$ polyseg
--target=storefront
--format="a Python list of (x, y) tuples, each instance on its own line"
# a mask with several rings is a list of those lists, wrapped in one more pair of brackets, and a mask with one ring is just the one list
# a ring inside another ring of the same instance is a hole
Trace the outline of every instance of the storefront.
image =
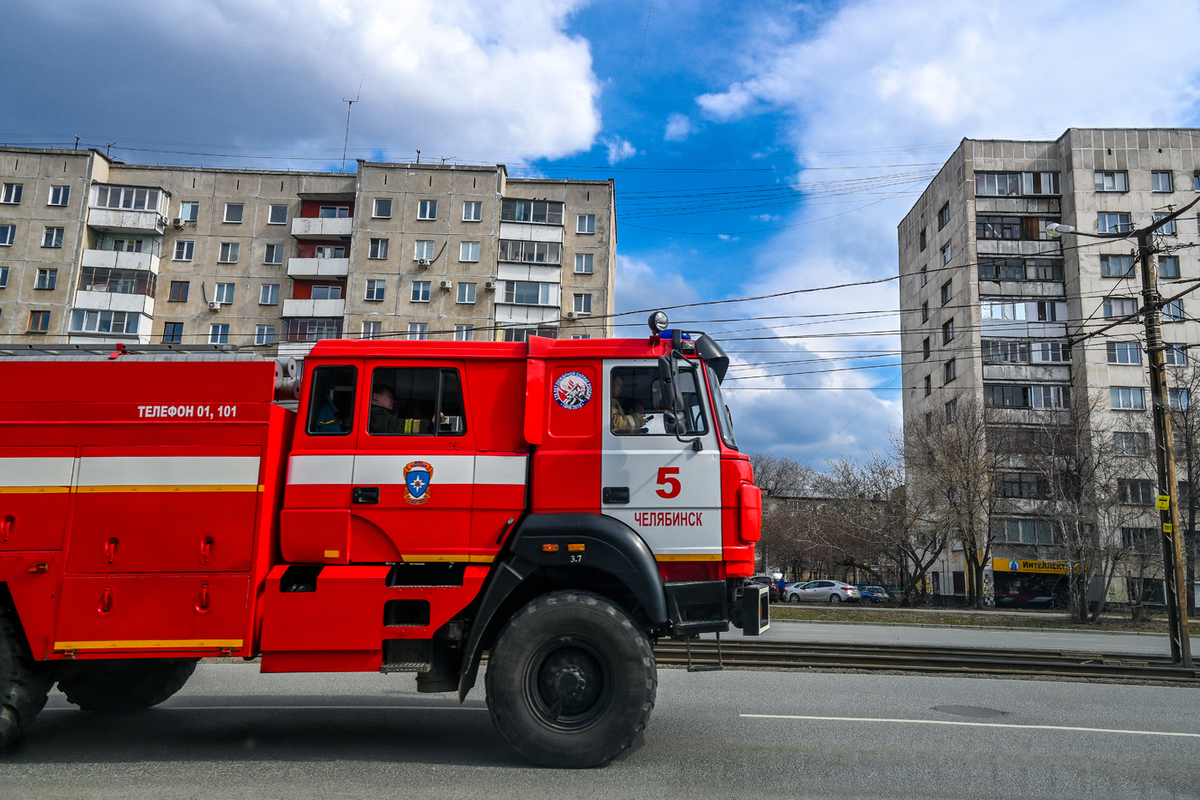
[(995, 606), (999, 609), (1010, 608), (1034, 609), (1066, 606), (1067, 592), (1066, 579), (1067, 571), (1066, 562), (1026, 560), (1013, 558), (994, 558), (992, 562), (994, 577)]

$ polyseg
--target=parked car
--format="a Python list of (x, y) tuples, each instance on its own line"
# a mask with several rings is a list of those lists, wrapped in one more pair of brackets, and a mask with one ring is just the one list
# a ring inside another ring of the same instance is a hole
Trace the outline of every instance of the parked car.
[(808, 601), (836, 603), (844, 601), (851, 602), (857, 602), (862, 598), (859, 590), (854, 586), (840, 581), (830, 580), (819, 580), (794, 584), (789, 586), (786, 595), (786, 601), (796, 603)]
[(769, 590), (769, 602), (776, 603), (781, 601), (780, 594), (776, 580), (766, 575), (757, 575), (747, 579), (751, 582), (762, 584), (768, 586)]
[(891, 598), (887, 591), (883, 587), (876, 585), (856, 585), (860, 592), (862, 600), (873, 603), (885, 603), (889, 602)]

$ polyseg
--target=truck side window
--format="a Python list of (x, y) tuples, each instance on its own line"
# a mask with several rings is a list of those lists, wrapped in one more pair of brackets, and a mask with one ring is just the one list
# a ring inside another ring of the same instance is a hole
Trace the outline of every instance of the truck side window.
[(682, 435), (696, 435), (706, 433), (703, 396), (699, 390), (695, 370), (680, 369), (679, 383), (684, 402), (683, 412), (677, 421), (664, 407), (657, 367), (619, 367), (612, 370), (610, 380), (612, 396), (610, 400), (610, 419), (612, 433), (619, 435), (673, 435), (678, 431)]
[(311, 435), (346, 435), (352, 431), (357, 380), (357, 369), (351, 366), (320, 366), (313, 371), (308, 412), (307, 433)]
[(460, 374), (457, 370), (448, 368), (376, 368), (372, 374), (371, 405), (367, 431), (374, 435), (460, 436), (466, 432), (465, 414)]

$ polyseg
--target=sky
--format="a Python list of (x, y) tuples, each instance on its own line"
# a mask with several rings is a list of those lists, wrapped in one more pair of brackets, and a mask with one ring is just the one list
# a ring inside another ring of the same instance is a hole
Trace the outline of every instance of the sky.
[(505, 163), (510, 173), (615, 180), (618, 226), (617, 335), (642, 336), (648, 309), (668, 307), (672, 321), (716, 335), (734, 360), (725, 386), (742, 450), (787, 456), (821, 470), (829, 459), (885, 451), (901, 420), (896, 226), (962, 138), (1054, 139), (1069, 127), (1194, 127), (1200, 124), (1200, 8), (1196, 0), (1121, 3), (870, 0), (823, 2), (703, 0), (215, 0), (7, 0), (0, 55), (7, 90), (0, 94), (0, 144), (97, 147), (126, 162), (336, 171), (357, 158), (475, 164)]

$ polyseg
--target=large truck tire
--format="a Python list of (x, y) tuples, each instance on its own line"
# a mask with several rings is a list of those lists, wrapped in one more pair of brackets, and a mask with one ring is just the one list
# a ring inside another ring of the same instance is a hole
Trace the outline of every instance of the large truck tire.
[(81, 710), (102, 713), (128, 713), (143, 710), (163, 702), (181, 689), (195, 670), (198, 659), (121, 659), (78, 662), (73, 670), (59, 678), (58, 685), (68, 701), (78, 706)]
[(35, 662), (28, 650), (21, 634), (9, 619), (0, 613), (0, 748), (9, 746), (27, 732), (46, 703), (51, 683), (48, 670), (45, 665)]
[(627, 612), (604, 597), (584, 592), (560, 591), (540, 597), (527, 604), (507, 622), (490, 653), (486, 670), (486, 700), (496, 727), (515, 749), (536, 763), (554, 767), (580, 768), (602, 766), (639, 742), (656, 699), (657, 677), (654, 653), (647, 635)]

